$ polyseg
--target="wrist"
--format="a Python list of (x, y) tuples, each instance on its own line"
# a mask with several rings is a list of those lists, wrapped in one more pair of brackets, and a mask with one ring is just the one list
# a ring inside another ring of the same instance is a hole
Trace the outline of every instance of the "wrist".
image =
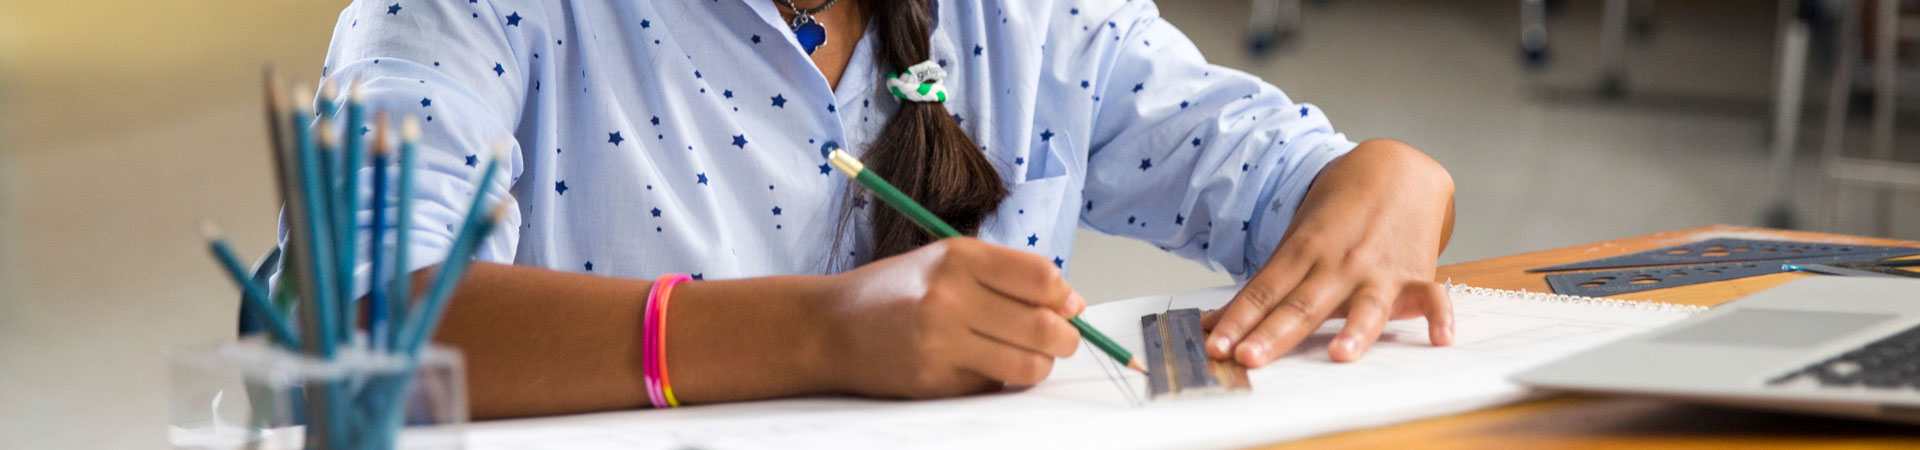
[(1449, 173), (1439, 162), (1417, 149), (1405, 143), (1388, 139), (1372, 139), (1360, 143), (1348, 156), (1354, 156), (1351, 166), (1359, 166), (1356, 170), (1377, 176), (1397, 187), (1449, 197), (1454, 193), (1454, 182)]
[(1450, 203), (1455, 190), (1453, 179), (1443, 166), (1417, 149), (1397, 141), (1382, 139), (1363, 141), (1354, 150), (1329, 164), (1311, 185), (1300, 207), (1302, 219), (1313, 219), (1315, 214), (1305, 214), (1325, 206), (1363, 204), (1382, 209), (1407, 210), (1441, 210)]
[(825, 283), (820, 276), (779, 276), (775, 277), (682, 282), (673, 289), (668, 321), (667, 354), (675, 396), (683, 403), (705, 403), (821, 394), (835, 391), (827, 333), (831, 325), (822, 323), (826, 314), (820, 311)]
[(838, 318), (840, 300), (847, 297), (850, 284), (845, 273), (830, 275), (800, 277), (803, 288), (796, 291), (796, 298), (791, 299), (798, 310), (793, 316), (798, 321), (795, 334), (805, 351), (795, 354), (802, 359), (793, 365), (806, 380), (811, 391), (818, 393), (844, 393), (851, 389), (843, 382), (848, 378), (840, 371), (847, 356), (847, 337)]

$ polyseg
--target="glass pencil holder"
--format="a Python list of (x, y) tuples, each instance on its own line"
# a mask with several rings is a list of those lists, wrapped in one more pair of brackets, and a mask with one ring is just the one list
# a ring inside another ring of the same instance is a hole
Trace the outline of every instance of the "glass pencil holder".
[(278, 347), (256, 337), (233, 342), (174, 348), (167, 353), (170, 381), (170, 410), (169, 443), (176, 449), (251, 449), (364, 450), (464, 449), (464, 425), (468, 422), (463, 360), (455, 349), (431, 345), (414, 359), (353, 345), (342, 345), (332, 360), (322, 360)]

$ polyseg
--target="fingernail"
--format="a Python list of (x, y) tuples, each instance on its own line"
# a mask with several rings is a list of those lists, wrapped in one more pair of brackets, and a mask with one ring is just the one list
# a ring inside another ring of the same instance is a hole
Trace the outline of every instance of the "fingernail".
[(1260, 343), (1243, 343), (1241, 346), (1250, 358), (1258, 361), (1262, 361), (1266, 360), (1266, 346)]
[(1340, 350), (1349, 355), (1351, 355), (1357, 351), (1357, 343), (1354, 339), (1342, 337), (1336, 340), (1333, 345)]
[(1214, 353), (1224, 355), (1229, 354), (1230, 344), (1227, 338), (1223, 337), (1215, 337), (1210, 340), (1208, 345), (1212, 349)]
[(1087, 306), (1084, 297), (1080, 295), (1077, 291), (1071, 291), (1067, 304), (1067, 308), (1069, 313), (1074, 316), (1078, 316)]

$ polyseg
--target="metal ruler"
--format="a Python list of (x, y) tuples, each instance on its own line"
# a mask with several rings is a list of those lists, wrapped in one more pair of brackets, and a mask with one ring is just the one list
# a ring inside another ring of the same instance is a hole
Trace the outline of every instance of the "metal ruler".
[(1208, 357), (1202, 344), (1205, 337), (1200, 321), (1201, 310), (1189, 308), (1142, 316), (1141, 321), (1144, 346), (1143, 358), (1148, 368), (1148, 384), (1152, 399), (1214, 394), (1251, 390), (1244, 367), (1230, 360), (1216, 360)]

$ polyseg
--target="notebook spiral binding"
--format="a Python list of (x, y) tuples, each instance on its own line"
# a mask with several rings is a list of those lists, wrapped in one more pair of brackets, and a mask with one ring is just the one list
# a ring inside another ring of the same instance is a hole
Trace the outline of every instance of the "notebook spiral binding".
[(1707, 307), (1660, 302), (1628, 300), (1575, 296), (1550, 293), (1494, 289), (1448, 283), (1449, 294), (1468, 293), (1496, 297), (1515, 298), (1538, 301), (1581, 304), (1652, 311), (1694, 313), (1706, 311)]

